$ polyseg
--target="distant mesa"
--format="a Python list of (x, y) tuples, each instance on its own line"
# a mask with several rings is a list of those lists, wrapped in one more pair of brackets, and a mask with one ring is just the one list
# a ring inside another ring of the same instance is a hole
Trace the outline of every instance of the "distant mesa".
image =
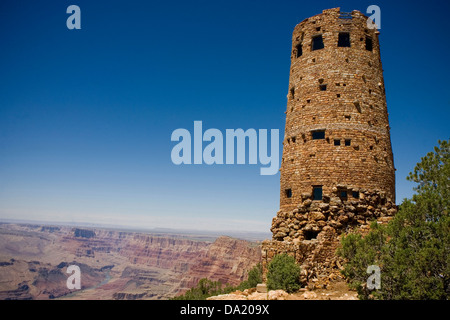
[(47, 231), (51, 233), (58, 231), (60, 231), (60, 227), (52, 226), (42, 226), (41, 228), (41, 232), (43, 232)]
[(93, 230), (81, 229), (78, 228), (74, 229), (74, 236), (77, 237), (87, 238), (91, 238), (95, 237), (95, 232)]

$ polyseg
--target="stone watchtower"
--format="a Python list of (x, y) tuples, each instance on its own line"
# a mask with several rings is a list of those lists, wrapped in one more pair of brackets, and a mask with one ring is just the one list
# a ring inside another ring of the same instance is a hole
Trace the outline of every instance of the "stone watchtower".
[(266, 264), (276, 253), (289, 252), (296, 256), (297, 261), (305, 267), (318, 266), (331, 267), (336, 260), (335, 253), (341, 234), (350, 230), (367, 229), (372, 220), (386, 221), (396, 212), (395, 199), (395, 175), (379, 43), (377, 30), (368, 28), (366, 16), (356, 10), (350, 13), (341, 12), (338, 7), (304, 20), (295, 27), (292, 39), (291, 64), (280, 182), (280, 209), (272, 223), (273, 240), (263, 243), (263, 254)]

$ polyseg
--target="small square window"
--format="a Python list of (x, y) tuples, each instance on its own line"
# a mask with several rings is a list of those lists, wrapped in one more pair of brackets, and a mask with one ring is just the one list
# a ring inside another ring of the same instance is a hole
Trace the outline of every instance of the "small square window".
[(342, 189), (339, 193), (339, 197), (343, 199), (347, 199), (347, 191), (343, 190)]
[(338, 43), (338, 47), (351, 47), (350, 38), (350, 33), (346, 32), (340, 32), (339, 34)]
[(326, 91), (327, 89), (327, 85), (326, 84), (323, 84), (319, 85), (320, 90), (322, 91)]
[(287, 198), (291, 198), (292, 196), (292, 190), (290, 189), (286, 189), (285, 192), (285, 194)]
[(352, 193), (352, 197), (356, 199), (359, 199), (359, 192), (357, 191), (353, 191)]
[(316, 186), (314, 187), (313, 188), (313, 200), (322, 200), (322, 186)]
[(312, 136), (313, 141), (314, 140), (319, 139), (325, 139), (325, 130), (319, 130), (317, 131), (313, 131), (311, 132)]
[(345, 142), (345, 146), (350, 146), (351, 144), (351, 139), (346, 139)]
[(334, 145), (336, 146), (340, 146), (341, 142), (339, 139), (335, 139), (334, 141)]
[(319, 50), (324, 48), (324, 45), (322, 35), (317, 35), (312, 38), (312, 42), (311, 51)]

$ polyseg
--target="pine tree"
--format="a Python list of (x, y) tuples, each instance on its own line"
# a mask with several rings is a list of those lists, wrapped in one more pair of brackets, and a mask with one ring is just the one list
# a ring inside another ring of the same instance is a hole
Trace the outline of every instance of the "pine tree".
[[(427, 154), (409, 175), (407, 179), (418, 184), (412, 199), (404, 199), (397, 214), (387, 226), (380, 226), (375, 223), (371, 225), (371, 231), (365, 238), (354, 233), (342, 238), (342, 247), (338, 250), (339, 254), (347, 260), (342, 273), (350, 280), (350, 285), (358, 291), (360, 298), (391, 299), (450, 299), (450, 220), (449, 216), (450, 186), (450, 141), (439, 141), (439, 146), (435, 147), (433, 152)], [(365, 286), (368, 275), (366, 272), (368, 265), (379, 265), (381, 272), (381, 290), (371, 291)]]
[(286, 254), (279, 254), (274, 257), (268, 266), (267, 281), (267, 285), (270, 290), (274, 290), (281, 289), (289, 293), (297, 291), (300, 287), (300, 267), (296, 263), (294, 258)]

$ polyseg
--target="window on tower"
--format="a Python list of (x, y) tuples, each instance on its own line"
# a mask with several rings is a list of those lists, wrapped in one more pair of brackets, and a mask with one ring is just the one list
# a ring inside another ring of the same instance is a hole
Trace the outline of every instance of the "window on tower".
[(322, 186), (313, 186), (313, 200), (322, 200)]
[(345, 146), (350, 146), (351, 144), (351, 139), (346, 139), (345, 142)]
[(311, 132), (312, 136), (312, 139), (315, 140), (321, 139), (325, 139), (325, 130), (315, 130), (317, 131), (313, 131)]
[(373, 50), (373, 47), (372, 38), (368, 36), (366, 36), (365, 41), (365, 46), (366, 50), (371, 51)]
[(350, 38), (350, 33), (348, 32), (340, 32), (339, 34), (338, 43), (338, 47), (351, 47)]
[(348, 199), (348, 195), (346, 190), (341, 189), (341, 190), (338, 191), (339, 196), (341, 199), (342, 200), (346, 200)]
[(317, 50), (325, 48), (324, 47), (324, 45), (322, 35), (317, 35), (312, 38), (312, 45), (311, 50), (313, 51)]
[(285, 192), (285, 194), (287, 198), (291, 198), (292, 196), (292, 190), (290, 189), (286, 189)]
[(295, 87), (291, 87), (290, 89), (290, 93), (291, 99), (294, 99), (295, 97)]
[(301, 55), (302, 57), (302, 43), (299, 43), (296, 47), (296, 52), (297, 50), (296, 54), (296, 58), (300, 57)]

